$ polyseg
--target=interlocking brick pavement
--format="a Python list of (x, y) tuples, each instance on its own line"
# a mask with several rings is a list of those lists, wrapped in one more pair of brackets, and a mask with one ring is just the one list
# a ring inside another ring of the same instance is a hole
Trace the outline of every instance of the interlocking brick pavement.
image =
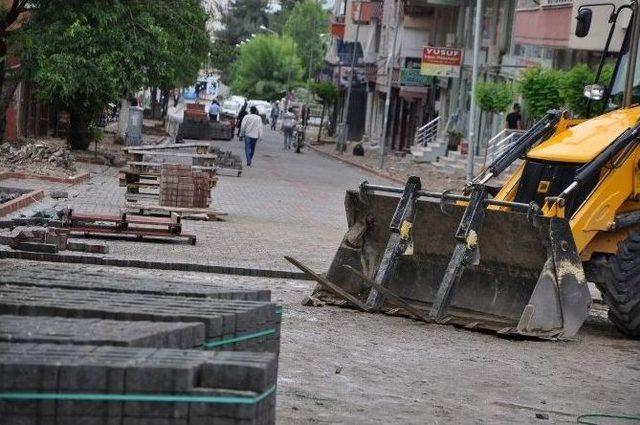
[[(356, 188), (364, 179), (376, 183), (386, 183), (361, 170), (322, 156), (307, 149), (300, 154), (282, 149), (281, 133), (267, 130), (265, 140), (258, 142), (252, 167), (245, 167), (241, 178), (221, 175), (217, 187), (212, 190), (212, 207), (228, 213), (224, 222), (184, 221), (183, 232), (196, 234), (198, 238), (197, 246), (121, 241), (109, 241), (110, 255), (117, 258), (175, 261), (284, 270), (296, 270), (283, 259), (283, 255), (293, 255), (317, 270), (326, 270), (347, 226), (344, 209), (344, 195), (347, 188)], [(47, 196), (44, 201), (22, 212), (45, 208), (70, 206), (78, 211), (97, 214), (117, 214), (123, 206), (125, 188), (119, 187), (116, 168), (90, 166), (91, 178), (89, 182), (74, 186), (36, 181), (22, 181), (12, 180), (5, 185), (17, 187), (44, 188)], [(235, 140), (214, 142), (222, 150), (230, 150), (244, 157), (244, 144)], [(49, 191), (63, 189), (69, 192), (69, 199), (51, 200), (48, 196)]]

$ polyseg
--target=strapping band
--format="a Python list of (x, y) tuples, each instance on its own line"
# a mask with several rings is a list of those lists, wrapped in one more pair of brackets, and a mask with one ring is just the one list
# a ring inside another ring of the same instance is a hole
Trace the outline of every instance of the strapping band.
[(203, 344), (204, 348), (209, 349), (234, 343), (262, 337), (277, 333), (276, 332), (275, 329), (269, 329), (267, 330), (261, 331), (230, 338), (215, 340), (208, 341)]
[(18, 401), (41, 400), (91, 401), (101, 401), (112, 402), (116, 401), (131, 402), (177, 403), (195, 403), (218, 404), (242, 404), (249, 405), (256, 404), (268, 397), (275, 392), (276, 386), (274, 385), (258, 396), (206, 396), (184, 395), (142, 394), (112, 394), (90, 393), (50, 393), (28, 392), (0, 392), (0, 399)]

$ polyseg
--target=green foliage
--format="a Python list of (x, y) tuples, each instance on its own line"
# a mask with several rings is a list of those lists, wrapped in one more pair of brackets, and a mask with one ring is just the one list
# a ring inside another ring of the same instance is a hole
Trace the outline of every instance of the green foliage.
[(149, 22), (149, 29), (153, 28), (158, 36), (156, 50), (156, 54), (146, 58), (147, 66), (147, 85), (158, 87), (165, 91), (177, 87), (190, 85), (196, 79), (203, 64), (206, 60), (211, 45), (209, 33), (206, 28), (208, 17), (199, 0), (174, 0), (165, 2), (151, 2), (149, 9), (153, 15), (153, 22)]
[(574, 116), (581, 117), (586, 116), (588, 100), (584, 95), (584, 89), (585, 85), (594, 83), (594, 74), (586, 64), (580, 64), (575, 66), (571, 70), (562, 73), (559, 82), (560, 93), (566, 107), (572, 112)]
[(517, 87), (523, 98), (526, 111), (533, 119), (537, 119), (543, 116), (548, 110), (558, 108), (563, 105), (563, 100), (560, 93), (560, 72), (536, 67), (525, 70), (519, 78)]
[(231, 89), (235, 92), (251, 98), (271, 100), (280, 98), (288, 89), (302, 78), (302, 68), (300, 59), (296, 54), (296, 47), (294, 41), (290, 38), (285, 36), (265, 35), (259, 35), (240, 47), (240, 52), (234, 67), (234, 77)]
[(219, 40), (215, 40), (211, 45), (210, 52), (210, 62), (213, 67), (220, 72), (222, 81), (229, 84), (232, 74), (232, 64), (237, 58), (238, 54), (238, 50), (234, 45), (230, 45), (223, 41)]
[(310, 87), (312, 91), (320, 100), (324, 104), (328, 104), (334, 101), (338, 98), (339, 94), (338, 88), (333, 82), (329, 81), (324, 81), (320, 82), (316, 82), (312, 83)]
[(321, 3), (317, 0), (305, 0), (296, 4), (288, 15), (284, 27), (283, 33), (291, 37), (296, 42), (298, 55), (301, 59), (306, 73), (310, 75), (321, 65), (325, 54), (325, 45), (322, 35), (328, 33), (328, 27), (329, 23), (327, 14), (322, 8)]
[(216, 40), (211, 47), (211, 62), (215, 68), (219, 71), (224, 82), (230, 82), (232, 75), (232, 65), (238, 57), (238, 50), (236, 46), (241, 42), (251, 37), (252, 34), (257, 34), (261, 33), (260, 26), (269, 24), (266, 9), (268, 5), (268, 0), (234, 0), (224, 7), (221, 3), (217, 7), (217, 14), (223, 27), (214, 33)]
[(107, 104), (146, 85), (152, 85), (167, 89), (193, 81), (208, 51), (208, 39), (205, 26), (207, 17), (198, 0), (171, 0), (160, 2), (149, 0), (114, 0), (109, 2), (73, 0), (44, 0), (21, 30), (25, 52), (23, 63), (30, 71), (39, 96), (42, 100), (59, 104), (71, 113), (69, 141), (73, 148), (85, 149), (89, 142), (89, 123)]
[(492, 112), (497, 113), (506, 111), (513, 102), (513, 93), (510, 85), (500, 82), (479, 82), (476, 88), (476, 102), (482, 111), (487, 112)]
[(237, 0), (229, 3), (228, 7), (218, 6), (218, 11), (223, 28), (215, 32), (216, 39), (233, 46), (255, 34), (260, 33), (260, 26), (268, 24), (266, 9), (268, 5), (268, 0)]

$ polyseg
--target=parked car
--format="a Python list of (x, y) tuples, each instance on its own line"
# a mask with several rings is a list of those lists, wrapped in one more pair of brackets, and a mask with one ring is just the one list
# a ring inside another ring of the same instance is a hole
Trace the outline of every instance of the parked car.
[(221, 114), (230, 116), (236, 118), (243, 104), (231, 99), (223, 101), (221, 108)]

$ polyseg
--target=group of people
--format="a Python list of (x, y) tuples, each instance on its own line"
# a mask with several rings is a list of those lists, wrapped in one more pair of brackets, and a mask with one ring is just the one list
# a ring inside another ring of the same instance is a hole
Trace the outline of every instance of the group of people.
[[(239, 140), (244, 140), (246, 161), (247, 166), (251, 166), (254, 155), (257, 142), (263, 137), (263, 125), (262, 118), (259, 114), (258, 109), (254, 106), (249, 107), (246, 101), (241, 108), (235, 120), (232, 125), (234, 131), (237, 127)], [(294, 139), (294, 130), (299, 121), (297, 116), (292, 107), (288, 107), (282, 116), (280, 124), (284, 135), (284, 149), (288, 150), (292, 148)], [(207, 110), (210, 120), (216, 122), (220, 121), (221, 107), (218, 101), (215, 98), (208, 107)], [(280, 118), (280, 106), (278, 102), (273, 102), (271, 106), (270, 119), (270, 126), (272, 130), (276, 130), (278, 122)], [(309, 117), (309, 110), (306, 106), (302, 106), (300, 113), (300, 121), (303, 127), (305, 127)]]

